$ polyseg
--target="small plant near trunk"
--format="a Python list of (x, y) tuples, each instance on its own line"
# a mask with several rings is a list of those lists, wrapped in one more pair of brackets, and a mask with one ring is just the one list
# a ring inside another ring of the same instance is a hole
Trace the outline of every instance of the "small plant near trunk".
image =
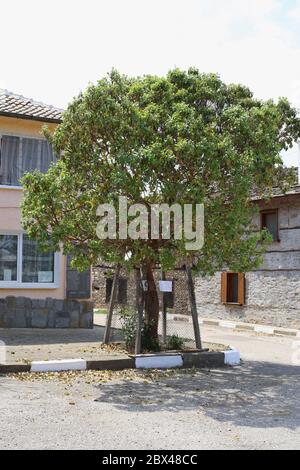
[[(136, 332), (137, 316), (137, 312), (132, 308), (128, 307), (124, 307), (120, 309), (119, 314), (122, 326), (121, 328), (122, 334), (126, 349), (130, 352), (133, 352), (134, 350)], [(152, 324), (144, 324), (142, 329), (141, 338), (142, 352), (159, 351), (160, 349), (159, 341), (151, 336), (151, 332)]]
[(123, 340), (124, 340), (126, 349), (130, 352), (134, 351), (134, 347), (136, 330), (137, 315), (136, 311), (132, 308), (124, 307), (119, 310), (119, 315), (121, 323), (121, 328)]
[(141, 341), (142, 351), (145, 352), (156, 352), (160, 350), (160, 346), (159, 342), (157, 338), (153, 337), (152, 333), (153, 329), (153, 323), (151, 322), (148, 324), (144, 324), (142, 330), (141, 337)]
[(171, 350), (180, 350), (184, 348), (184, 339), (179, 337), (177, 334), (173, 334), (172, 336), (167, 337), (166, 345), (166, 349)]

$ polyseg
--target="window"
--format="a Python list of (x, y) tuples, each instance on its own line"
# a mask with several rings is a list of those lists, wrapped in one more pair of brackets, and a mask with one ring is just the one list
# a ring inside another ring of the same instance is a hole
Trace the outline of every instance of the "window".
[(17, 281), (17, 262), (18, 240), (18, 235), (0, 235), (0, 281)]
[(32, 240), (25, 234), (0, 234), (0, 287), (52, 287), (56, 287), (58, 260), (58, 254), (42, 252), (38, 250), (38, 246), (36, 241)]
[(39, 252), (36, 241), (32, 240), (25, 234), (23, 235), (22, 252), (22, 282), (42, 283), (46, 282), (54, 283), (54, 253)]
[(163, 292), (163, 294), (165, 305), (168, 308), (174, 308), (174, 293), (173, 291), (171, 292)]
[(0, 137), (0, 184), (16, 186), (20, 185), (20, 179), (26, 172), (30, 172), (36, 169), (46, 173), (52, 161), (53, 163), (56, 159), (50, 145), (46, 140), (32, 138), (4, 135)]
[(272, 236), (274, 242), (275, 241), (279, 241), (279, 232), (278, 215), (278, 211), (277, 209), (273, 209), (271, 210), (267, 210), (261, 211), (261, 229), (267, 229)]
[(229, 304), (244, 305), (245, 301), (245, 277), (244, 273), (222, 272), (221, 277), (221, 301), (225, 304)]
[[(118, 281), (117, 294), (117, 303), (120, 304), (126, 304), (127, 302), (127, 279), (121, 278), (120, 277)], [(106, 281), (106, 303), (109, 303), (112, 289), (113, 279), (111, 278), (107, 278)]]
[(121, 304), (126, 304), (127, 302), (127, 279), (121, 278), (119, 279), (118, 292), (118, 303)]

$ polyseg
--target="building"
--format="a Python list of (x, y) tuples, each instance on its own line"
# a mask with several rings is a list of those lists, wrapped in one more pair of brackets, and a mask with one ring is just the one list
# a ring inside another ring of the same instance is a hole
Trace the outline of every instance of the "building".
[[(258, 206), (258, 211), (254, 221), (257, 230), (267, 227), (273, 237), (273, 241), (269, 246), (264, 256), (263, 264), (257, 269), (247, 273), (221, 272), (212, 277), (195, 277), (195, 289), (198, 313), (201, 318), (220, 319), (263, 324), (294, 328), (300, 328), (300, 185), (296, 184), (286, 195), (274, 190), (273, 196), (269, 202), (257, 198), (252, 202)], [(173, 293), (168, 295), (168, 311), (177, 314), (189, 314), (190, 312), (185, 273), (181, 271), (174, 271), (167, 274), (167, 278), (173, 280)], [(94, 268), (93, 295), (96, 307), (104, 307), (108, 305), (112, 282), (112, 272), (108, 269)], [(134, 274), (128, 275), (123, 272), (118, 286), (117, 305), (134, 305), (136, 293)], [(159, 272), (155, 273), (158, 282)]]
[(220, 272), (212, 277), (198, 277), (195, 282), (196, 297), (198, 313), (203, 318), (216, 318), (253, 323), (260, 323), (282, 327), (300, 328), (300, 185), (298, 184), (285, 194), (275, 190), (269, 202), (258, 199), (253, 200), (259, 210), (254, 221), (257, 230), (266, 227), (272, 235), (273, 241), (267, 248), (262, 265), (257, 269), (247, 273)]
[(40, 253), (36, 242), (28, 238), (21, 225), (20, 204), (23, 194), (19, 179), (25, 172), (37, 169), (45, 173), (51, 163), (55, 161), (55, 156), (49, 144), (42, 135), (42, 128), (46, 123), (51, 132), (61, 121), (62, 110), (0, 89), (0, 327), (32, 327), (43, 328), (80, 327), (87, 328), (93, 326), (93, 310), (91, 301), (91, 280), (90, 271), (79, 273), (70, 267), (70, 259), (59, 253)]
[[(187, 289), (186, 276), (184, 271), (176, 270), (165, 273), (166, 279), (171, 280), (173, 292), (159, 293), (159, 298), (160, 302), (162, 301), (163, 294), (169, 312), (176, 314), (189, 314), (190, 310)], [(108, 306), (112, 285), (112, 281), (113, 271), (108, 268), (100, 267), (93, 267), (93, 297), (95, 308), (104, 308)], [(128, 306), (134, 307), (136, 304), (136, 281), (134, 272), (128, 273), (121, 269), (119, 281), (117, 288), (116, 303), (117, 308)], [(155, 273), (156, 285), (159, 292), (159, 286), (160, 272), (158, 269)]]

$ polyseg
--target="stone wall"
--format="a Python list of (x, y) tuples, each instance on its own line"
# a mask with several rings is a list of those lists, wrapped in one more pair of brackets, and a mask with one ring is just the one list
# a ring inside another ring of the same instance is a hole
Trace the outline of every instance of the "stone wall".
[[(174, 302), (174, 307), (172, 311), (177, 314), (188, 314), (190, 310), (189, 306), (188, 295), (186, 284), (185, 272), (177, 270), (166, 273), (166, 279), (173, 280)], [(107, 307), (106, 298), (106, 278), (113, 275), (113, 271), (108, 269), (100, 268), (93, 268), (93, 299), (96, 308), (100, 308)], [(136, 300), (136, 287), (135, 276), (133, 272), (129, 273), (121, 271), (120, 276), (127, 279), (127, 305), (135, 306)], [(160, 273), (156, 270), (155, 275), (158, 290), (159, 292), (158, 282), (160, 278)], [(160, 292), (159, 296), (161, 301), (162, 294)], [(118, 303), (116, 303), (117, 307)]]
[(300, 272), (286, 271), (270, 272), (259, 271), (255, 272), (247, 273), (245, 277), (246, 281), (245, 287), (246, 291), (245, 305), (241, 306), (237, 305), (223, 305), (220, 298), (221, 292), (221, 274), (219, 273), (212, 277), (197, 278), (195, 282), (196, 297), (198, 313), (202, 318), (216, 318), (230, 320), (238, 320), (242, 322), (259, 323), (281, 327), (300, 328)]
[[(279, 241), (272, 242), (267, 248), (262, 265), (256, 270), (246, 274), (245, 278), (246, 282), (245, 287), (246, 292), (245, 305), (222, 305), (221, 300), (221, 276), (219, 272), (213, 277), (197, 278), (195, 283), (198, 312), (202, 317), (238, 320), (246, 322), (260, 323), (284, 327), (300, 328), (300, 194), (295, 194), (282, 197), (274, 198), (267, 204), (259, 202), (260, 209), (267, 209), (274, 208), (278, 209), (279, 235)], [(259, 230), (259, 213), (253, 221)]]
[[(96, 267), (92, 269), (92, 295), (94, 303), (95, 308), (104, 308), (108, 306), (106, 302), (106, 279), (113, 277), (113, 270), (109, 269), (99, 268)], [(134, 306), (136, 297), (136, 288), (135, 277), (133, 272), (129, 273), (121, 269), (120, 274), (121, 278), (127, 279), (127, 305)], [(119, 306), (118, 302), (116, 302), (116, 306)]]
[(33, 299), (26, 297), (17, 297), (10, 296), (0, 299), (0, 327), (3, 328), (93, 328), (93, 302), (89, 301), (69, 300), (59, 300), (51, 298), (41, 299)]

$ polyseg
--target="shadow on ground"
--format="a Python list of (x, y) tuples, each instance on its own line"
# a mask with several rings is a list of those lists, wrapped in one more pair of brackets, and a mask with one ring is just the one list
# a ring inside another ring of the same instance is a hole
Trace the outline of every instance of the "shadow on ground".
[[(104, 327), (95, 325), (93, 329), (0, 329), (0, 341), (4, 341), (7, 346), (29, 345), (58, 344), (62, 344), (92, 342), (101, 342), (104, 334)], [(120, 333), (116, 330), (112, 330), (114, 340), (118, 340), (121, 339)]]
[(210, 371), (189, 371), (179, 370), (167, 378), (158, 378), (148, 383), (141, 381), (124, 381), (120, 383), (111, 383), (98, 386), (100, 394), (96, 401), (113, 404), (118, 409), (133, 412), (174, 412), (195, 410), (221, 422), (230, 422), (236, 425), (261, 428), (270, 427), (283, 427), (294, 429), (300, 426), (300, 406), (299, 401), (300, 383), (299, 379), (300, 367), (259, 362), (247, 362), (241, 366)]

